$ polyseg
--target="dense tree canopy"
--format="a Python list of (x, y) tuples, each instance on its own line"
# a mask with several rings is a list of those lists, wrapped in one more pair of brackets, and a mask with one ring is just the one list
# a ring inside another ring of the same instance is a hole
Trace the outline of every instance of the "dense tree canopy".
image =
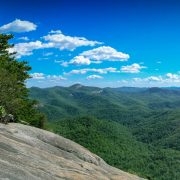
[(164, 149), (152, 146), (148, 144), (138, 141), (132, 134), (129, 128), (126, 127), (117, 122), (109, 121), (102, 120), (91, 117), (81, 117), (79, 118), (70, 119), (66, 119), (56, 122), (50, 123), (49, 128), (53, 130), (53, 131), (82, 145), (101, 157), (109, 164), (116, 167), (121, 169), (146, 178), (156, 180), (161, 180), (178, 179), (179, 175), (179, 171), (180, 167), (178, 162), (180, 154), (179, 151), (168, 149)]
[(43, 106), (38, 107), (48, 116), (49, 123), (47, 128), (82, 145), (101, 157), (111, 165), (132, 173), (134, 173), (149, 179), (158, 180), (163, 180), (178, 179), (180, 170), (180, 140), (179, 126), (180, 124), (180, 89), (164, 88), (108, 88), (101, 88), (75, 85), (70, 87), (55, 87), (42, 89), (40, 88), (31, 88), (30, 93), (31, 97), (38, 100)]
[(11, 53), (9, 52), (9, 48), (14, 47), (8, 42), (12, 37), (13, 39), (13, 35), (8, 35), (0, 34), (0, 106), (1, 106), (5, 109), (7, 113), (12, 114), (15, 118), (16, 121), (25, 121), (32, 125), (34, 125), (38, 127), (42, 127), (43, 126), (44, 116), (35, 109), (35, 101), (28, 99), (28, 90), (26, 87), (26, 80), (30, 77), (28, 73), (28, 71), (32, 69), (31, 68), (26, 61), (17, 61), (15, 57), (15, 53)]

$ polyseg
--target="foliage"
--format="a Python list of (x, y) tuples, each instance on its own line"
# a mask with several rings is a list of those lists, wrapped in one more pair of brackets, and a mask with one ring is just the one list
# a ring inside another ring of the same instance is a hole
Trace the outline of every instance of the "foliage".
[(80, 144), (87, 148), (101, 157), (109, 164), (129, 172), (151, 179), (159, 180), (170, 179), (178, 179), (180, 167), (178, 163), (180, 159), (180, 154), (178, 151), (168, 150), (159, 149), (154, 147), (138, 141), (134, 138), (129, 129), (118, 123), (111, 121), (98, 120), (98, 119), (91, 117), (82, 117), (80, 118), (70, 119), (66, 119), (59, 121), (56, 123), (49, 124), (49, 128), (55, 132)]
[(40, 103), (39, 109), (47, 115), (49, 121), (58, 121), (63, 118), (74, 118), (72, 117), (87, 115), (96, 117), (105, 120), (111, 120), (119, 123), (129, 128), (135, 137), (139, 140), (146, 143), (165, 148), (171, 148), (176, 150), (180, 150), (179, 143), (180, 145), (180, 132), (179, 134), (180, 126), (180, 103), (178, 103), (180, 98), (180, 89), (173, 89), (151, 88), (148, 89), (144, 88), (101, 88), (82, 86), (75, 85), (70, 87), (56, 87), (43, 89), (37, 88), (30, 88), (30, 98), (37, 99)]
[(3, 106), (0, 106), (0, 117), (4, 117), (6, 114), (6, 112)]
[(30, 122), (29, 123), (38, 127), (42, 127), (43, 123), (42, 122), (44, 117), (37, 110), (35, 107), (35, 101), (28, 99), (28, 89), (26, 88), (26, 84), (25, 84), (27, 79), (30, 78), (28, 71), (32, 68), (24, 61), (17, 61), (15, 58), (15, 53), (9, 53), (9, 48), (10, 48), (14, 45), (11, 45), (7, 42), (13, 37), (12, 35), (8, 35), (0, 34), (0, 105), (4, 107), (4, 108), (8, 114), (12, 114), (15, 118), (17, 122), (22, 120)]
[[(180, 100), (180, 89), (166, 88), (100, 88), (76, 85), (69, 87), (56, 87), (43, 89), (37, 88), (30, 88), (30, 97), (40, 101), (39, 109), (48, 116), (49, 124), (47, 128), (75, 141), (81, 144), (100, 156), (112, 165), (130, 172), (136, 173), (150, 179), (178, 179), (179, 175), (180, 143)], [(80, 116), (88, 116), (92, 116), (97, 118), (77, 118)]]

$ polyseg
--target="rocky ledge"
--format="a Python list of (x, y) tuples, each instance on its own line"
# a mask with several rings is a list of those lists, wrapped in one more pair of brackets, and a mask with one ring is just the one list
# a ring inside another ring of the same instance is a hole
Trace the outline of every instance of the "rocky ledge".
[(72, 141), (47, 131), (24, 125), (15, 123), (11, 123), (7, 125), (0, 123), (0, 179), (3, 180), (61, 180), (59, 179), (67, 180), (138, 180), (143, 179), (133, 175), (132, 175), (110, 166), (104, 162), (101, 158), (97, 156), (78, 144)]

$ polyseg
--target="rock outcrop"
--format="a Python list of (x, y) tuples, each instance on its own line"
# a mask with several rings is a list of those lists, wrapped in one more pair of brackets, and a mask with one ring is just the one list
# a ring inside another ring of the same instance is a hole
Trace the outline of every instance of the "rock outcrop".
[(69, 180), (137, 180), (141, 178), (122, 171), (106, 164), (102, 159), (81, 146), (72, 141), (47, 131), (24, 125), (20, 124), (12, 123), (7, 125), (3, 124), (0, 124), (0, 179), (5, 180), (58, 180), (62, 179)]

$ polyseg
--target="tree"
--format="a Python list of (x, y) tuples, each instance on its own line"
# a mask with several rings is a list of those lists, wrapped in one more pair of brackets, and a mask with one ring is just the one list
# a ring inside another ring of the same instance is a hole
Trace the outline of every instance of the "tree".
[(25, 121), (29, 123), (38, 127), (42, 127), (43, 123), (42, 122), (45, 118), (41, 113), (37, 111), (36, 107), (36, 103), (34, 100), (30, 100), (28, 97), (28, 90), (26, 86), (26, 80), (30, 78), (30, 76), (27, 71), (31, 70), (31, 68), (26, 61), (20, 61), (16, 60), (15, 55), (17, 53), (11, 53), (10, 54), (9, 49), (13, 47), (13, 45), (9, 44), (9, 40), (13, 38), (13, 35), (10, 35), (0, 34), (0, 106), (1, 106), (5, 109), (7, 113), (12, 114), (17, 122), (20, 121)]

